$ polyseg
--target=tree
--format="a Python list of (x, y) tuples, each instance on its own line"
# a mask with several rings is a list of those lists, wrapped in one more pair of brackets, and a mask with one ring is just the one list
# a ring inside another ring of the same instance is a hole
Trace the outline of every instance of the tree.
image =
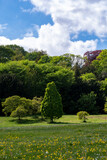
[(106, 97), (107, 95), (107, 78), (105, 78), (105, 80), (101, 81), (100, 80), (101, 88), (105, 93)]
[[(17, 118), (20, 111), (21, 112), (20, 115), (21, 113), (24, 117), (24, 113), (25, 111), (23, 110), (22, 112), (22, 108), (23, 109), (27, 110), (26, 111), (26, 115), (35, 115), (40, 112), (40, 107), (42, 99), (42, 97), (38, 98), (39, 97), (35, 97), (31, 100), (32, 99), (28, 99), (24, 97), (21, 97), (16, 95), (14, 96), (13, 96), (6, 98), (4, 102), (2, 102), (3, 110), (3, 112), (6, 114), (4, 115), (8, 115), (12, 116), (15, 115)], [(18, 107), (18, 111), (17, 109)], [(23, 111), (23, 115), (22, 113)], [(20, 106), (22, 107), (19, 107)]]
[(10, 116), (13, 117), (18, 117), (19, 121), (21, 119), (19, 118), (26, 116), (27, 115), (27, 111), (24, 107), (20, 105), (20, 106), (17, 107), (16, 110), (13, 111)]
[(3, 116), (4, 115), (2, 111), (2, 99), (0, 99), (0, 116)]
[(70, 58), (63, 55), (61, 56), (54, 56), (50, 58), (50, 63), (54, 64), (55, 65), (66, 67), (71, 67)]
[(15, 96), (17, 95), (10, 97), (6, 98), (4, 102), (2, 102), (3, 110), (3, 112), (7, 115), (11, 114), (11, 112), (15, 110), (20, 104), (20, 96)]
[(89, 94), (85, 94), (81, 95), (80, 99), (77, 101), (78, 105), (78, 109), (81, 111), (82, 110), (84, 110), (88, 112), (93, 114), (98, 113), (99, 109), (100, 108), (96, 107), (96, 93), (95, 95), (93, 91), (92, 90)]
[(26, 109), (27, 113), (27, 115), (31, 115), (32, 111), (32, 101), (30, 99), (26, 99), (26, 98), (15, 95), (16, 96), (12, 96), (7, 98), (6, 99), (3, 103), (2, 101), (3, 111), (6, 115), (9, 115), (14, 111), (20, 106), (21, 106), (25, 107), (23, 108)]
[(41, 57), (38, 61), (39, 64), (48, 63), (49, 63), (51, 58), (47, 55), (45, 55), (41, 56)]
[(26, 96), (26, 94), (24, 93), (26, 93), (25, 89), (26, 89), (28, 85), (27, 86), (26, 82), (29, 78), (27, 76), (27, 71), (26, 66), (19, 62), (20, 61), (15, 62), (17, 61), (12, 61), (8, 62), (4, 64), (0, 64), (0, 94), (1, 98), (6, 98), (10, 96), (15, 95)]
[(10, 58), (15, 55), (14, 51), (11, 49), (5, 46), (0, 46), (0, 64), (1, 62), (4, 63), (12, 59)]
[(107, 78), (107, 49), (103, 50), (102, 51), (99, 55), (100, 56), (97, 56), (96, 60), (93, 61), (92, 64), (93, 65), (95, 69), (94, 68), (94, 72), (99, 80), (105, 80), (103, 79)]
[(41, 58), (42, 56), (47, 55), (46, 51), (41, 51), (43, 50), (39, 51), (35, 50), (33, 51), (29, 53), (29, 52), (26, 54), (25, 59), (27, 59), (31, 61), (35, 61), (38, 62)]
[(89, 115), (88, 112), (84, 111), (81, 111), (77, 113), (77, 115), (79, 118), (80, 119), (84, 120), (82, 121), (85, 122), (86, 122), (87, 117), (85, 117)]
[(78, 83), (80, 80), (79, 76), (80, 78), (80, 65), (79, 67), (78, 63), (76, 63), (73, 68), (73, 69), (75, 72), (75, 81)]
[(52, 123), (54, 118), (59, 118), (61, 117), (63, 113), (63, 109), (62, 105), (61, 96), (58, 92), (56, 86), (54, 82), (51, 82), (47, 84), (47, 87), (45, 91), (45, 95), (42, 102), (41, 107), (41, 111), (42, 115), (46, 118), (50, 118), (50, 119)]
[(34, 97), (32, 100), (32, 109), (31, 109), (32, 111), (32, 115), (35, 115), (36, 113), (40, 113), (40, 108), (42, 100), (42, 97), (38, 98), (39, 97)]
[(96, 79), (95, 75), (92, 73), (87, 73), (83, 74), (79, 77), (81, 78), (83, 82), (87, 82), (88, 83), (92, 81), (95, 81)]
[(104, 107), (104, 112), (107, 113), (107, 98), (106, 96), (106, 101)]
[(102, 50), (97, 50), (93, 51), (87, 51), (84, 55), (85, 59), (85, 63), (86, 65), (91, 63), (92, 61), (96, 59), (96, 57), (100, 54)]
[(25, 56), (27, 53), (24, 49), (23, 47), (16, 45), (6, 45), (6, 47), (12, 50), (13, 52), (14, 50), (15, 56), (14, 54), (11, 58), (11, 60), (16, 60), (16, 61), (20, 60), (25, 59)]
[(65, 54), (60, 56), (56, 56), (50, 57), (50, 63), (60, 66), (66, 67), (73, 68), (74, 65), (77, 64), (79, 65), (77, 66), (82, 66), (83, 64), (83, 58), (81, 56), (67, 53)]

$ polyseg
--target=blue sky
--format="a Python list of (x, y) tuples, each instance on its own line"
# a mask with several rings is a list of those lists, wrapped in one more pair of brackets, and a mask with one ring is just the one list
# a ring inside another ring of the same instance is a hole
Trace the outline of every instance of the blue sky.
[(12, 39), (19, 38), (23, 38), (23, 37), (26, 33), (27, 32), (31, 29), (36, 34), (33, 34), (37, 37), (38, 36), (36, 30), (35, 28), (34, 30), (34, 25), (36, 24), (40, 26), (43, 24), (51, 23), (52, 25), (52, 20), (50, 15), (47, 15), (47, 17), (44, 13), (40, 12), (33, 12), (31, 13), (28, 11), (33, 9), (33, 5), (28, 1), (25, 2), (20, 0), (21, 1), (15, 0), (0, 0), (0, 23), (3, 24), (7, 24), (7, 26), (6, 28), (0, 35), (5, 36), (8, 38)]
[(0, 45), (12, 44), (16, 44), (22, 46), (27, 50), (31, 49), (45, 50), (50, 55), (60, 55), (65, 53), (69, 53), (83, 55), (87, 50), (106, 49), (107, 47), (107, 0), (75, 0), (77, 1), (71, 0), (0, 0)]

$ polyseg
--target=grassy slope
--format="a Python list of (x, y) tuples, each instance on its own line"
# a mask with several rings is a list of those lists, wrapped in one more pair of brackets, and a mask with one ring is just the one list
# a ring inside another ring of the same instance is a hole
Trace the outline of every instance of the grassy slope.
[(36, 120), (29, 118), (26, 120), (22, 120), (23, 124), (18, 124), (9, 117), (0, 117), (0, 122), (1, 120), (0, 127), (0, 160), (6, 159), (11, 160), (17, 159), (17, 160), (21, 159), (22, 160), (57, 160), (74, 160), (78, 159), (83, 160), (106, 160), (107, 156), (106, 150), (107, 146), (107, 125), (106, 120), (107, 116), (105, 115), (97, 116), (91, 116), (91, 118), (89, 118), (88, 123), (82, 123), (82, 122), (78, 120), (76, 116), (64, 116), (60, 119), (56, 121), (58, 122), (54, 124), (48, 124), (45, 122), (34, 123), (38, 120)]

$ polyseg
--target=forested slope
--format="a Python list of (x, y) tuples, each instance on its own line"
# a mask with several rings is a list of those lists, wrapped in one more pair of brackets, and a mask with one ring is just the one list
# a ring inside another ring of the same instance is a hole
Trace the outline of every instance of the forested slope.
[[(106, 100), (107, 94), (107, 49), (101, 51), (87, 52), (85, 53), (84, 57), (78, 56), (71, 54), (63, 54), (65, 55), (51, 57), (44, 51), (31, 50), (28, 52), (21, 47), (14, 45), (9, 45), (7, 46), (0, 46), (0, 102), (4, 101), (9, 96), (17, 95), (31, 99), (36, 96), (38, 97), (42, 96), (43, 97), (47, 83), (54, 81), (58, 90), (62, 97), (63, 107), (64, 113), (69, 114), (75, 114), (81, 110), (85, 110), (91, 114), (104, 113), (104, 105)], [(2, 116), (2, 106), (0, 106), (0, 113)]]

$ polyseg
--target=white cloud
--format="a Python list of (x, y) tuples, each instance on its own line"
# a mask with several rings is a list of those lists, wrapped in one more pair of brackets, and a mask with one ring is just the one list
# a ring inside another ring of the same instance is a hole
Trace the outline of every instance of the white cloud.
[[(33, 34), (27, 32), (28, 36), (27, 38), (26, 36), (22, 39), (10, 40), (3, 37), (0, 37), (0, 44), (5, 43), (5, 41), (23, 46), (26, 49), (31, 48), (35, 49), (36, 48), (40, 50), (41, 49), (45, 50), (47, 51), (49, 55), (58, 55), (66, 53), (82, 54), (88, 50), (95, 50), (97, 47), (97, 40), (86, 40), (85, 42), (81, 41), (71, 41), (76, 38), (77, 38), (80, 32), (82, 32), (86, 31), (91, 34), (93, 34), (93, 33), (98, 37), (102, 39), (107, 36), (107, 0), (30, 0), (33, 5), (34, 5), (33, 12), (35, 7), (35, 11), (40, 11), (51, 15), (53, 21), (53, 25), (47, 24), (48, 25), (43, 25), (37, 30), (38, 32), (38, 38), (33, 37)], [(70, 35), (74, 35), (71, 38)]]
[(0, 39), (0, 45), (7, 45), (12, 44), (16, 44), (23, 47), (27, 50), (31, 49), (29, 48), (35, 49), (34, 46), (35, 46), (36, 38), (32, 37), (24, 37), (23, 39), (19, 39), (11, 40), (3, 36), (1, 36)]
[[(67, 53), (70, 53), (78, 55), (83, 55), (86, 51), (91, 50), (95, 50), (97, 45), (97, 40), (93, 41), (95, 40), (87, 41), (86, 42), (80, 41), (72, 42), (68, 40), (65, 42), (62, 40), (61, 42), (57, 40), (53, 37), (53, 39), (48, 39), (51, 37), (48, 37), (44, 39), (42, 39), (42, 37), (37, 38), (33, 37), (24, 37), (23, 39), (19, 39), (11, 40), (7, 38), (2, 36), (1, 38), (0, 36), (0, 45), (15, 44), (16, 44), (23, 47), (27, 50), (32, 49), (36, 49), (43, 50), (47, 51), (49, 55), (53, 56), (55, 55), (59, 55)], [(47, 44), (46, 42), (47, 40)]]
[(71, 42), (71, 45), (70, 50), (72, 54), (75, 54), (82, 55), (87, 51), (91, 51), (96, 50), (97, 46), (97, 44), (98, 40), (89, 40), (91, 41), (87, 40), (86, 42), (81, 41)]
[(59, 23), (60, 25), (64, 25), (64, 27), (66, 26), (69, 32), (72, 33), (76, 33), (82, 31), (87, 31), (90, 33), (94, 32), (97, 36), (102, 37), (104, 37), (105, 33), (107, 36), (107, 0), (67, 0), (39, 0), (41, 1), (35, 0), (31, 0), (31, 1), (38, 9), (38, 10), (43, 12), (46, 14), (50, 14), (52, 18), (54, 23)]
[(7, 28), (7, 24), (0, 24), (0, 32), (1, 32), (5, 29)]

